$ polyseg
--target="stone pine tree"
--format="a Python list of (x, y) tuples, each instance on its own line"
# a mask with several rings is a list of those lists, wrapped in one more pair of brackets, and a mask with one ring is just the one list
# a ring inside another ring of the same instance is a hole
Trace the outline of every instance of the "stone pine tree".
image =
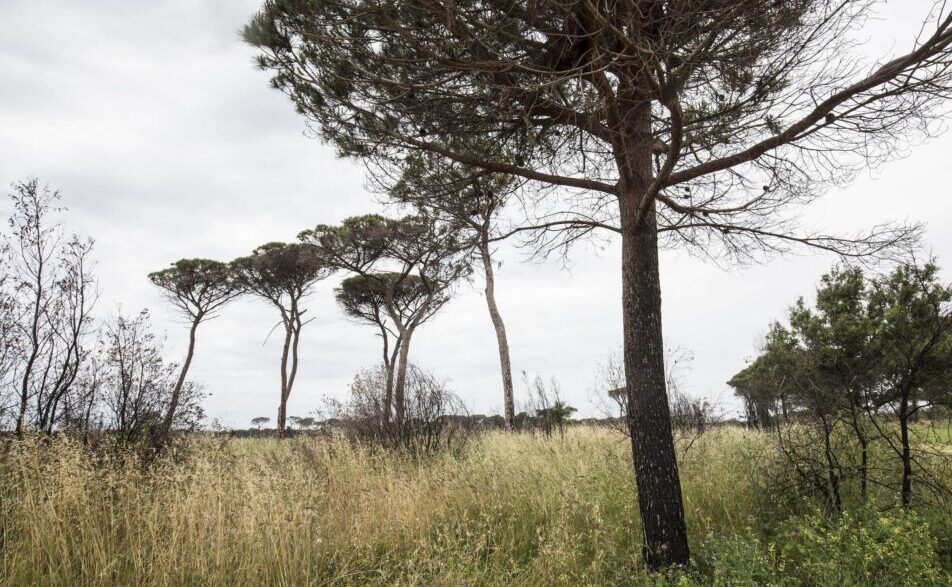
[[(322, 259), (331, 266), (363, 277), (365, 286), (381, 295), (383, 306), (396, 331), (400, 342), (393, 377), (393, 414), (397, 427), (403, 426), (405, 408), (404, 393), (406, 382), (410, 341), (416, 329), (448, 301), (452, 286), (471, 272), (468, 260), (471, 255), (466, 242), (460, 240), (457, 229), (434, 218), (418, 215), (392, 219), (376, 215), (347, 218), (338, 226), (320, 225), (301, 233), (299, 239), (318, 248)], [(385, 419), (390, 420), (390, 407), (385, 405)]]
[(187, 351), (171, 394), (168, 406), (164, 415), (159, 438), (165, 439), (171, 430), (182, 389), (194, 355), (198, 326), (204, 321), (214, 317), (219, 309), (238, 295), (239, 291), (234, 281), (232, 272), (228, 264), (206, 259), (182, 259), (174, 263), (168, 268), (148, 274), (149, 279), (157, 286), (162, 289), (166, 297), (179, 313), (188, 319), (190, 323)]
[(481, 266), (485, 281), (484, 293), (491, 321), (496, 334), (503, 390), (504, 417), (507, 429), (511, 431), (515, 425), (514, 394), (510, 351), (506, 327), (496, 299), (495, 288), (494, 243), (503, 237), (499, 218), (507, 202), (518, 189), (521, 183), (513, 177), (459, 164), (440, 156), (424, 153), (416, 153), (410, 157), (388, 191), (398, 201), (412, 204), (432, 215), (439, 216), (456, 225), (464, 232), (463, 237), (471, 240)]
[(354, 275), (343, 280), (335, 292), (335, 299), (349, 317), (374, 326), (378, 329), (382, 344), (382, 360), (386, 375), (385, 390), (381, 412), (388, 421), (392, 402), (393, 372), (397, 359), (401, 340), (390, 320), (383, 289), (377, 286), (379, 278), (362, 275)]
[(265, 300), (278, 310), (285, 333), (280, 363), (281, 382), (279, 407), (276, 424), (279, 437), (284, 435), (287, 425), (287, 404), (298, 370), (300, 334), (305, 322), (303, 300), (310, 293), (317, 282), (329, 276), (333, 269), (324, 262), (313, 246), (300, 243), (270, 243), (257, 248), (250, 256), (235, 259), (231, 265), (237, 285), (245, 292)]
[[(386, 378), (381, 413), (386, 424), (392, 417), (394, 379), (398, 366), (402, 369), (407, 366), (398, 359), (409, 354), (409, 342), (415, 329), (439, 311), (450, 299), (448, 289), (442, 288), (433, 296), (423, 280), (417, 275), (402, 275), (397, 272), (355, 274), (343, 280), (340, 287), (335, 290), (336, 299), (348, 316), (377, 327), (382, 341), (382, 355)], [(405, 326), (401, 329), (409, 335), (405, 339), (398, 324)]]
[[(629, 396), (628, 416), (647, 567), (688, 563), (689, 551), (663, 371), (659, 245), (697, 247), (701, 253), (747, 259), (802, 243), (848, 255), (875, 254), (917, 235), (916, 228), (886, 225), (846, 239), (802, 229), (787, 209), (818, 197), (828, 185), (846, 183), (858, 170), (901, 152), (906, 139), (930, 134), (950, 92), (952, 77), (952, 6), (937, 2), (920, 34), (897, 54), (872, 62), (855, 46), (874, 3), (864, 0), (712, 0), (708, 2), (643, 0), (602, 3), (571, 1), (433, 3), (416, 0), (357, 2), (268, 0), (243, 32), (246, 40), (260, 49), (259, 66), (273, 72), (272, 86), (287, 93), (308, 122), (343, 155), (363, 158), (378, 169), (398, 165), (412, 152), (429, 152), (461, 163), (529, 180), (524, 198), (543, 196), (555, 213), (545, 227), (563, 229), (566, 238), (600, 227), (621, 235), (624, 362)], [(497, 145), (492, 151), (473, 147), (486, 143)]]

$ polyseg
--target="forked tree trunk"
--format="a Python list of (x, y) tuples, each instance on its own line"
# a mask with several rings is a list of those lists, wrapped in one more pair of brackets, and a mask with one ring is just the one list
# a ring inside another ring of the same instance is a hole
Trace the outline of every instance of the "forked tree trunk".
[[(29, 386), (33, 373), (33, 368), (40, 352), (39, 333), (39, 327), (45, 290), (43, 280), (45, 260), (42, 249), (42, 244), (41, 240), (35, 240), (32, 245), (36, 250), (38, 263), (33, 273), (33, 282), (36, 288), (31, 298), (33, 308), (30, 332), (30, 350), (22, 376), (20, 384), (20, 402), (15, 432), (18, 438), (25, 432), (29, 393)], [(40, 217), (34, 216), (38, 228)]]
[[(303, 325), (296, 300), (292, 300), (291, 305), (290, 317), (285, 344), (282, 365), (282, 381), (283, 385), (279, 413), (279, 436), (283, 436), (286, 432), (287, 410), (287, 403), (295, 381), (299, 362), (299, 344), (300, 336)], [(290, 345), (290, 367), (288, 367), (288, 349)]]
[(288, 362), (292, 338), (292, 327), (290, 323), (286, 321), (285, 325), (286, 333), (282, 353), (280, 366), (281, 372), (281, 385), (279, 406), (276, 425), (278, 437), (283, 437), (286, 429), (288, 386), (289, 381), (288, 374)]
[(294, 324), (292, 328), (291, 362), (284, 400), (286, 404), (295, 383), (298, 370), (299, 360), (299, 343), (302, 327), (300, 315), (296, 315)]
[(656, 210), (653, 202), (643, 207), (642, 199), (651, 181), (651, 156), (650, 109), (642, 104), (633, 108), (628, 122), (632, 131), (627, 156), (622, 162), (619, 204), (622, 239), (623, 352), (627, 387), (628, 423), (643, 533), (643, 557), (648, 570), (655, 570), (674, 565), (688, 565), (689, 552), (682, 497), (667, 394), (664, 361)]
[(513, 385), (511, 369), (510, 351), (505, 326), (496, 302), (494, 290), (494, 275), (491, 254), (488, 241), (488, 235), (483, 234), (480, 240), (480, 252), (485, 274), (485, 294), (490, 316), (496, 333), (500, 361), (504, 398), (504, 409), (506, 428), (511, 432), (515, 427), (515, 419)]

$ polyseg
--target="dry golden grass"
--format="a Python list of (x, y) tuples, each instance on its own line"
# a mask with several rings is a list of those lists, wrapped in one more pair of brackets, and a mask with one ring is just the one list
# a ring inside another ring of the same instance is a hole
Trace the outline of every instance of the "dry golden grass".
[[(611, 430), (579, 427), (550, 438), (528, 434), (489, 433), (458, 455), (445, 454), (415, 461), (391, 452), (314, 438), (229, 440), (197, 435), (178, 448), (183, 454), (145, 468), (132, 454), (97, 461), (75, 441), (35, 439), (11, 445), (2, 462), (0, 485), (0, 584), (7, 585), (491, 585), (557, 585), (645, 584), (655, 581), (639, 571), (640, 532), (627, 440)], [(683, 455), (681, 469), (692, 540), (742, 527), (765, 508), (761, 469), (768, 438), (733, 427), (707, 433)]]

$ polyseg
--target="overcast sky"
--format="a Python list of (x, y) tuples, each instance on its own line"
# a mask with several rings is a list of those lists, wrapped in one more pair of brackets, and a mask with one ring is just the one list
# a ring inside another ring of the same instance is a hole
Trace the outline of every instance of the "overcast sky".
[[(365, 187), (363, 168), (335, 158), (331, 148), (303, 135), (303, 124), (286, 97), (268, 88), (268, 75), (252, 66), (253, 51), (239, 40), (238, 31), (260, 4), (259, 0), (1, 0), (0, 17), (0, 187), (33, 175), (61, 190), (69, 208), (68, 227), (95, 237), (101, 295), (98, 312), (104, 319), (149, 307), (159, 330), (167, 333), (167, 357), (179, 361), (187, 331), (145, 276), (178, 258), (199, 256), (229, 260), (267, 241), (292, 239), (301, 229), (380, 209)], [(503, 245), (497, 283), (499, 303), (509, 331), (514, 370), (556, 378), (570, 403), (591, 414), (597, 368), (621, 339), (619, 242), (575, 248), (567, 268), (559, 260), (528, 264), (520, 250)], [(800, 295), (810, 295), (818, 278), (835, 260), (808, 252), (749, 268), (718, 268), (675, 251), (662, 254), (665, 342), (691, 350), (695, 359), (683, 377), (687, 391), (734, 408), (726, 380), (745, 365), (767, 325)], [(911, 149), (909, 156), (861, 176), (848, 189), (837, 190), (805, 213), (815, 227), (850, 232), (888, 220), (927, 221), (927, 245), (948, 267), (952, 267), (952, 207), (949, 184), (952, 138), (949, 134)], [(278, 317), (265, 303), (242, 299), (201, 329), (191, 376), (208, 387), (207, 413), (227, 426), (245, 426), (252, 417), (277, 413), (279, 337), (265, 338)], [(478, 282), (462, 286), (456, 299), (415, 335), (410, 359), (447, 379), (476, 412), (501, 412), (501, 389), (494, 335)], [(289, 414), (303, 416), (318, 408), (324, 396), (342, 396), (356, 371), (375, 362), (380, 351), (372, 329), (346, 320), (332, 299), (340, 275), (323, 282), (307, 304), (314, 321), (303, 330), (301, 374), (289, 402)], [(907, 48), (930, 1), (890, 2), (868, 29), (870, 56), (894, 53)], [(0, 212), (7, 217), (10, 205), (4, 200)]]

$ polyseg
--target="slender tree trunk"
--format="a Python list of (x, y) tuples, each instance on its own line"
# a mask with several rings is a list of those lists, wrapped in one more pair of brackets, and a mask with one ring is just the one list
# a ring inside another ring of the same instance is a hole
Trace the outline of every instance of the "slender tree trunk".
[(160, 442), (164, 442), (170, 433), (173, 425), (175, 415), (189, 368), (193, 358), (196, 340), (196, 331), (203, 317), (200, 312), (193, 319), (189, 334), (189, 341), (186, 356), (172, 392), (162, 427), (162, 432)]
[(39, 311), (40, 299), (36, 300), (37, 309), (34, 313), (31, 332), (31, 341), (30, 353), (25, 365), (20, 387), (20, 401), (16, 427), (16, 435), (21, 438), (26, 426), (26, 419), (29, 397), (29, 389), (35, 363), (39, 354), (40, 348), (38, 339), (39, 333)]
[(299, 343), (302, 326), (300, 315), (295, 312), (295, 322), (292, 327), (291, 361), (287, 383), (282, 400), (282, 404), (286, 419), (287, 413), (287, 404), (297, 375), (299, 360)]
[(842, 513), (843, 509), (840, 487), (840, 476), (838, 470), (838, 466), (831, 442), (832, 430), (826, 417), (822, 412), (819, 416), (823, 432), (824, 449), (831, 500), (836, 513)]
[(864, 504), (868, 499), (868, 480), (869, 458), (868, 441), (864, 434), (859, 434), (858, 439), (860, 443), (861, 449), (860, 480), (861, 488), (861, 498)]
[(909, 392), (905, 389), (903, 389), (900, 400), (899, 418), (901, 449), (902, 468), (901, 491), (901, 503), (904, 508), (908, 508), (911, 503), (912, 491), (912, 463), (909, 433)]
[(854, 432), (861, 449), (860, 476), (861, 498), (864, 504), (866, 503), (868, 495), (869, 443), (867, 435), (860, 420), (860, 411), (854, 396), (851, 396), (850, 408), (851, 422)]
[[(42, 237), (38, 234), (35, 241), (31, 245), (36, 251), (37, 266), (31, 275), (36, 287), (32, 297), (33, 307), (30, 335), (30, 351), (22, 377), (20, 393), (20, 402), (16, 428), (16, 436), (22, 437), (26, 424), (26, 416), (29, 394), (29, 384), (33, 373), (33, 369), (40, 350), (39, 333), (40, 318), (46, 305), (44, 300), (45, 290), (43, 281), (45, 262)], [(34, 214), (35, 225), (39, 230), (40, 222), (39, 214)]]
[(394, 396), (395, 418), (398, 428), (402, 430), (404, 425), (405, 413), (405, 389), (410, 341), (412, 333), (408, 328), (406, 331), (401, 333), (401, 340), (396, 373), (396, 379), (394, 387)]
[(285, 326), (286, 332), (280, 364), (281, 374), (281, 383), (279, 407), (276, 426), (277, 430), (277, 434), (279, 438), (284, 436), (286, 426), (287, 410), (286, 406), (288, 385), (288, 362), (291, 344), (293, 327), (289, 321), (285, 321)]
[(513, 431), (515, 427), (515, 419), (513, 385), (511, 367), (510, 352), (505, 325), (496, 302), (494, 290), (494, 274), (491, 255), (488, 240), (488, 235), (482, 234), (480, 241), (480, 253), (485, 274), (485, 294), (490, 316), (496, 333), (500, 361), (504, 398), (504, 410), (506, 427), (508, 431)]
[(656, 220), (654, 206), (650, 206), (640, 223), (636, 220), (639, 191), (631, 194), (623, 194), (621, 205), (622, 229), (623, 324), (624, 358), (628, 397), (628, 412), (627, 416), (644, 538), (643, 556), (648, 569), (657, 569), (673, 565), (685, 565), (690, 561), (682, 498), (665, 381), (661, 312), (661, 299)]
[(383, 350), (382, 354), (385, 371), (385, 386), (382, 410), (383, 422), (385, 426), (391, 422), (393, 414), (393, 403), (394, 371), (400, 348), (402, 338), (398, 335), (395, 341), (393, 350), (391, 351), (389, 345), (389, 332), (381, 322), (379, 325), (381, 335), (383, 342)]
[(384, 416), (385, 424), (389, 425), (393, 417), (394, 388), (395, 382), (395, 370), (402, 343), (402, 337), (398, 336), (395, 341), (394, 348), (388, 355), (385, 348), (385, 367), (386, 373), (384, 405)]

